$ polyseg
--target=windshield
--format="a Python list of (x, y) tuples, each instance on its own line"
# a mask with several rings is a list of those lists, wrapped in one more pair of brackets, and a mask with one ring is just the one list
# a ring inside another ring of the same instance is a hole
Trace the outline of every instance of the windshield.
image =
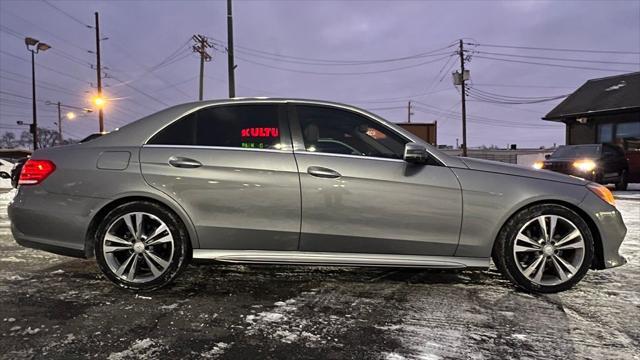
[(590, 157), (594, 157), (599, 156), (600, 150), (601, 145), (593, 144), (591, 145), (565, 146), (557, 149), (551, 156), (551, 158), (573, 158)]

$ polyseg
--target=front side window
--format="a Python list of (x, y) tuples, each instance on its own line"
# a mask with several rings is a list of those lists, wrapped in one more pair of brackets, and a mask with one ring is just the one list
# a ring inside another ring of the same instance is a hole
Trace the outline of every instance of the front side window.
[(364, 116), (349, 111), (321, 106), (301, 105), (296, 107), (298, 119), (304, 140), (305, 149), (310, 152), (328, 153), (402, 159), (405, 145), (407, 141), (387, 128)]
[(153, 137), (148, 143), (166, 145), (188, 145), (250, 148), (259, 149), (281, 149), (281, 144), (277, 105), (265, 104), (255, 105), (228, 105), (208, 107), (187, 115), (168, 126)]

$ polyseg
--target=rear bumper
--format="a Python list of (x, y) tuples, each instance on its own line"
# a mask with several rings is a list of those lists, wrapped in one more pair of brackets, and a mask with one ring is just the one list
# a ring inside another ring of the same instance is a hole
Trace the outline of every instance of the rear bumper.
[(11, 222), (11, 228), (13, 236), (18, 244), (26, 247), (38, 249), (62, 255), (76, 257), (88, 257), (86, 249), (86, 233), (94, 211), (103, 200), (101, 199), (46, 193), (41, 187), (21, 187), (8, 207), (8, 215)]
[(596, 195), (589, 192), (581, 204), (580, 207), (587, 211), (597, 228), (601, 241), (600, 249), (596, 248), (596, 257), (598, 261), (594, 264), (596, 269), (601, 269), (617, 267), (626, 264), (626, 259), (619, 254), (619, 249), (627, 233), (627, 229), (620, 213), (617, 209), (601, 200)]

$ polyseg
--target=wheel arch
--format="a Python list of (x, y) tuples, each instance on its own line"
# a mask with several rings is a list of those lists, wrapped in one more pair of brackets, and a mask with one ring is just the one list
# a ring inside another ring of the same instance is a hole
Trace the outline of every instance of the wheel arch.
[(123, 204), (138, 201), (144, 201), (157, 204), (174, 213), (183, 223), (187, 230), (191, 249), (199, 248), (199, 244), (195, 227), (187, 214), (181, 206), (153, 194), (143, 193), (132, 193), (123, 195), (104, 204), (97, 210), (91, 219), (85, 235), (85, 258), (91, 258), (95, 256), (95, 235), (100, 223), (111, 210)]
[(503, 223), (495, 237), (492, 249), (492, 258), (494, 255), (498, 238), (506, 225), (512, 218), (522, 211), (528, 208), (539, 205), (552, 204), (563, 206), (573, 211), (581, 217), (588, 226), (592, 234), (594, 242), (594, 255), (591, 267), (593, 269), (605, 269), (603, 246), (600, 232), (596, 224), (586, 212), (576, 205), (565, 201), (554, 199), (545, 199), (543, 200), (538, 200), (525, 205), (512, 212)]

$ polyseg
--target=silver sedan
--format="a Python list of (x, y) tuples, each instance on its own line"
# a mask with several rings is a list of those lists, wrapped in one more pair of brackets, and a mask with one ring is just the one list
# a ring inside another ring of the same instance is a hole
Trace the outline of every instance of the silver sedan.
[(610, 192), (605, 187), (570, 176), (488, 161), (447, 156), (396, 125), (358, 108), (330, 102), (287, 99), (232, 99), (191, 103), (171, 107), (85, 143), (36, 151), (21, 171), (18, 193), (9, 207), (13, 235), (19, 244), (60, 254), (87, 258), (95, 256), (106, 277), (123, 288), (148, 291), (171, 283), (192, 259), (207, 259), (230, 263), (250, 263), (411, 267), (457, 269), (490, 267), (491, 260), (510, 281), (529, 292), (562, 292), (579, 282), (589, 269), (606, 269), (624, 264), (626, 260), (617, 253), (627, 231)]

